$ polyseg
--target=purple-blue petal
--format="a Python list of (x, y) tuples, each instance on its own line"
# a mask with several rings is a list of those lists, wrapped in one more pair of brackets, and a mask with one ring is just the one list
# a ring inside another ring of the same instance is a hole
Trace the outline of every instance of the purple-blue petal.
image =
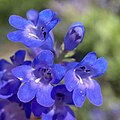
[(7, 82), (4, 86), (3, 85), (0, 89), (0, 94), (2, 95), (9, 96), (9, 95), (17, 93), (19, 87), (21, 83), (19, 80), (15, 79), (12, 79), (8, 81)]
[(74, 113), (70, 107), (68, 106), (66, 106), (67, 113), (66, 116), (64, 120), (76, 120)]
[(73, 105), (72, 94), (72, 92), (70, 92), (66, 89), (65, 85), (58, 85), (54, 87), (51, 93), (51, 97), (54, 99), (56, 98), (54, 97), (58, 94), (57, 93), (63, 94), (65, 97), (65, 102), (66, 104)]
[(107, 60), (103, 57), (99, 58), (97, 60), (92, 67), (93, 67), (94, 71), (95, 70), (92, 76), (92, 78), (94, 78), (100, 76), (107, 70), (108, 64)]
[(33, 83), (28, 82), (23, 84), (22, 84), (19, 89), (17, 95), (20, 101), (26, 103), (26, 102), (30, 102), (35, 96), (37, 91), (37, 88), (36, 88), (31, 85)]
[(46, 85), (42, 85), (41, 88), (40, 86), (37, 92), (36, 99), (39, 104), (46, 107), (51, 107), (54, 103), (54, 101), (51, 96), (51, 92), (53, 88), (54, 87), (50, 84)]
[(7, 99), (13, 96), (13, 93), (9, 94), (11, 95), (0, 95), (0, 98), (3, 99)]
[(22, 16), (15, 15), (11, 15), (9, 18), (9, 21), (10, 25), (18, 29), (24, 30), (27, 25), (32, 24), (32, 23), (24, 18), (20, 17)]
[(34, 34), (33, 36), (29, 34), (29, 31), (25, 30), (27, 31), (18, 30), (16, 31), (14, 31), (7, 34), (8, 39), (14, 42), (21, 42), (28, 47), (38, 47), (44, 44), (44, 41), (43, 41), (38, 38), (34, 37)]
[(54, 111), (50, 111), (50, 112), (46, 114), (44, 112), (42, 115), (42, 120), (53, 120)]
[(74, 69), (69, 70), (67, 73), (66, 73), (64, 78), (65, 84), (66, 87), (68, 91), (71, 91), (75, 89), (78, 85), (79, 79), (76, 77)]
[(43, 113), (48, 113), (50, 111), (50, 107), (46, 107), (42, 106), (39, 104), (38, 104), (36, 100), (33, 100), (31, 107), (31, 109), (33, 113), (36, 117), (40, 117), (42, 114)]
[(93, 86), (89, 88), (86, 89), (86, 92), (87, 96), (91, 103), (97, 106), (103, 105), (102, 104), (102, 95), (100, 86), (95, 80), (91, 80), (93, 81)]
[(31, 103), (25, 103), (24, 102), (23, 107), (25, 111), (26, 116), (29, 120), (31, 116)]
[(12, 32), (11, 32), (7, 34), (8, 39), (14, 42), (21, 42), (23, 38), (23, 31), (21, 30), (17, 30)]
[(0, 71), (3, 71), (4, 69), (8, 69), (6, 70), (11, 69), (12, 66), (13, 65), (4, 59), (0, 59)]
[(90, 65), (88, 66), (92, 65), (96, 62), (97, 58), (96, 53), (94, 52), (89, 52), (83, 59), (80, 63), (80, 65)]
[(41, 48), (45, 50), (49, 50), (53, 51), (54, 49), (54, 40), (50, 34), (49, 34), (46, 40), (45, 39), (45, 43), (39, 48)]
[(46, 9), (42, 11), (39, 13), (39, 19), (45, 23), (46, 24), (48, 24), (50, 21), (58, 19), (57, 16), (57, 15), (53, 10), (49, 9)]
[(13, 94), (12, 96), (7, 99), (11, 102), (14, 102), (20, 104), (21, 104), (21, 101), (18, 99), (17, 94)]
[(25, 61), (21, 64), (23, 65), (27, 65), (31, 66), (32, 64), (32, 62), (28, 60), (26, 61)]
[(10, 58), (13, 64), (16, 65), (21, 65), (24, 61), (26, 52), (24, 51), (26, 50), (19, 50), (15, 53), (16, 54), (10, 57)]
[(34, 60), (33, 62), (34, 66), (39, 65), (43, 65), (52, 66), (54, 61), (54, 56), (52, 52), (48, 50), (42, 50), (39, 54)]
[(66, 68), (60, 64), (54, 64), (52, 69), (53, 69), (54, 79), (55, 80), (51, 82), (54, 84), (58, 84), (63, 78), (65, 74), (66, 70)]
[(2, 83), (1, 78), (2, 78), (5, 71), (0, 71), (0, 87), (1, 85), (1, 81)]
[(76, 107), (82, 107), (82, 106), (84, 103), (86, 97), (86, 93), (85, 89), (81, 89), (77, 87), (76, 88), (75, 90), (74, 88), (73, 95), (73, 101)]
[(34, 23), (36, 25), (38, 19), (38, 15), (39, 15), (38, 11), (34, 10), (35, 9), (29, 9), (31, 10), (27, 11), (26, 15), (28, 19)]
[(22, 65), (20, 66), (19, 66), (15, 68), (12, 69), (12, 74), (20, 80), (23, 81), (31, 81), (29, 80), (34, 79), (34, 77), (32, 73), (33, 69), (31, 66), (27, 65)]
[(67, 69), (68, 70), (75, 68), (76, 65), (77, 67), (78, 63), (79, 62), (67, 62), (69, 63), (65, 63), (65, 66)]
[(60, 20), (56, 18), (54, 19), (56, 20), (51, 21), (47, 26), (48, 31), (51, 31)]

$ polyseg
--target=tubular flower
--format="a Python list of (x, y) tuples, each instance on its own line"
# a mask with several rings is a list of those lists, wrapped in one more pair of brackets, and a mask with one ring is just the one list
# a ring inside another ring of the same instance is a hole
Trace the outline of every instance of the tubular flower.
[(33, 62), (34, 68), (28, 65), (24, 65), (17, 67), (12, 70), (13, 75), (17, 77), (17, 78), (23, 82), (23, 83), (19, 89), (17, 94), (20, 101), (24, 102), (28, 102), (31, 101), (36, 95), (36, 99), (39, 104), (45, 106), (45, 107), (49, 107), (53, 105), (54, 104), (54, 100), (51, 97), (51, 92), (53, 88), (53, 84), (58, 84), (62, 79), (65, 73), (66, 69), (62, 65), (58, 64), (53, 64), (54, 62), (54, 57), (52, 52), (48, 50), (42, 50), (39, 55), (35, 58)]
[(66, 89), (65, 85), (59, 85), (55, 87), (54, 87), (51, 93), (52, 97), (55, 101), (54, 105), (51, 107), (44, 107), (40, 105), (35, 101), (33, 101), (32, 106), (32, 112), (33, 112), (35, 116), (40, 117), (41, 115), (42, 119), (43, 120), (57, 120), (55, 119), (60, 120), (76, 120), (73, 112), (68, 105), (74, 105), (72, 99), (72, 92), (70, 92)]
[(86, 95), (90, 102), (97, 106), (100, 106), (102, 103), (102, 97), (100, 85), (93, 79), (95, 78), (102, 75), (106, 70), (107, 68), (107, 62), (105, 58), (101, 57), (97, 59), (96, 57), (96, 53), (94, 52), (89, 52), (82, 61), (76, 64), (76, 61), (75, 63), (72, 63), (76, 65), (74, 67), (69, 69), (64, 78), (65, 84), (68, 91), (73, 91), (73, 100), (75, 105), (79, 107), (81, 107), (85, 101)]
[(70, 51), (77, 47), (79, 44), (80, 43), (82, 42), (84, 37), (85, 29), (82, 23), (78, 22), (74, 23), (70, 26), (66, 35), (64, 39), (64, 49), (68, 51)]
[(32, 61), (24, 61), (25, 57), (25, 52), (24, 50), (20, 50), (16, 52), (15, 55), (11, 56), (10, 58), (12, 62), (13, 63), (10, 63), (4, 59), (1, 59), (0, 62), (0, 98), (8, 98), (12, 96), (13, 94), (17, 93), (17, 91), (21, 83), (17, 78), (13, 76), (11, 71), (14, 67), (24, 64), (29, 64), (30, 66), (31, 62)]
[[(10, 25), (14, 27), (19, 30), (11, 32), (7, 35), (10, 40), (14, 42), (21, 42), (25, 45), (29, 47), (39, 47), (45, 44), (49, 45), (50, 42), (50, 44), (53, 44), (54, 40), (53, 42), (52, 37), (49, 32), (52, 30), (59, 21), (59, 18), (58, 18), (56, 13), (50, 9), (46, 9), (42, 11), (39, 13), (35, 10), (32, 9), (28, 11), (26, 15), (27, 15), (28, 20), (17, 15), (11, 15), (9, 19), (9, 21)], [(48, 44), (44, 41), (50, 41)]]

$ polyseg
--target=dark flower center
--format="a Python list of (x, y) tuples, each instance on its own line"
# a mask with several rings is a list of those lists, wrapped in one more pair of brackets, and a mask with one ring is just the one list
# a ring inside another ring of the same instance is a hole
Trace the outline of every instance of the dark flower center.
[(41, 67), (37, 69), (34, 71), (34, 73), (36, 77), (37, 78), (41, 78), (42, 81), (40, 81), (45, 83), (45, 82), (49, 83), (53, 78), (52, 76), (52, 72), (50, 68), (46, 67)]
[(41, 26), (38, 26), (36, 31), (36, 35), (39, 39), (43, 40), (47, 39), (46, 38), (47, 33), (45, 27)]
[(57, 93), (55, 97), (55, 99), (56, 103), (60, 103), (59, 104), (64, 102), (65, 98), (65, 95), (61, 93)]
[(47, 33), (46, 29), (44, 25), (39, 25), (37, 26), (27, 26), (26, 29), (27, 33), (28, 31), (29, 36), (33, 37), (35, 39), (41, 39), (39, 40), (44, 41), (46, 39)]
[(89, 69), (85, 66), (81, 66), (79, 67), (75, 70), (75, 74), (78, 79), (79, 79), (82, 84), (84, 83), (83, 79), (89, 77), (91, 73), (91, 70)]
[(44, 38), (46, 38), (46, 32), (45, 27), (41, 27), (42, 35), (43, 33)]

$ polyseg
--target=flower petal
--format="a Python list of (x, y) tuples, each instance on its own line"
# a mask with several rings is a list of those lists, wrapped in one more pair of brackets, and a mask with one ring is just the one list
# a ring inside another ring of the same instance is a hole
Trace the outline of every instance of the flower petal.
[(27, 65), (31, 66), (32, 64), (32, 62), (28, 60), (26, 61), (24, 61), (22, 65)]
[(17, 93), (19, 87), (21, 83), (18, 79), (12, 79), (8, 81), (7, 80), (6, 84), (3, 84), (5, 85), (0, 88), (0, 94), (2, 95), (9, 96), (9, 95)]
[(31, 103), (25, 103), (24, 102), (23, 107), (25, 111), (26, 116), (29, 120), (31, 116)]
[(65, 65), (67, 69), (68, 70), (76, 68), (74, 67), (77, 66), (78, 62), (69, 62), (64, 64), (67, 64)]
[(79, 88), (77, 86), (75, 90), (74, 88), (73, 95), (73, 101), (75, 105), (75, 106), (79, 107), (83, 107), (82, 106), (85, 100), (86, 96), (86, 94), (85, 89), (80, 90), (82, 89)]
[(39, 15), (38, 11), (34, 10), (35, 9), (29, 9), (31, 10), (27, 11), (26, 15), (28, 19), (34, 23), (36, 25), (38, 19), (38, 15)]
[(66, 68), (60, 64), (54, 64), (53, 67), (54, 81), (51, 83), (56, 84), (58, 84), (63, 78), (65, 74), (66, 70)]
[(5, 71), (3, 70), (4, 71), (0, 71), (0, 87), (2, 83), (1, 79), (3, 76)]
[(22, 84), (18, 91), (17, 95), (20, 101), (25, 103), (28, 102), (29, 102), (34, 98), (37, 91), (37, 89), (32, 87), (31, 84), (33, 83), (26, 82), (28, 83), (24, 83), (23, 86)]
[(28, 31), (16, 30), (18, 31), (14, 31), (7, 34), (8, 39), (14, 42), (21, 42), (25, 45), (29, 47), (38, 47), (44, 44), (44, 41), (41, 40), (35, 37), (34, 36), (34, 35), (29, 34), (29, 31)]
[(53, 88), (54, 87), (50, 84), (48, 85), (41, 85), (41, 86), (38, 91), (36, 97), (38, 103), (43, 106), (47, 107), (51, 107), (54, 103), (54, 101), (51, 96), (51, 92)]
[(16, 54), (10, 57), (10, 58), (14, 65), (19, 65), (23, 63), (25, 58), (25, 53), (26, 55), (25, 50), (19, 50), (15, 53)]
[(100, 76), (107, 70), (108, 64), (107, 60), (103, 57), (100, 58), (99, 57), (93, 66), (93, 69), (95, 69), (95, 71), (92, 76), (92, 78)]
[(53, 65), (54, 60), (54, 56), (52, 52), (48, 50), (42, 50), (39, 55), (35, 58), (33, 62), (34, 66), (39, 65), (46, 65), (50, 66)]
[(65, 103), (68, 104), (73, 105), (72, 94), (72, 92), (70, 92), (66, 89), (65, 85), (58, 85), (54, 87), (51, 93), (51, 96), (54, 100), (57, 93), (59, 93), (63, 94), (65, 97)]
[(75, 73), (74, 69), (69, 70), (67, 73), (66, 73), (64, 78), (65, 84), (66, 87), (68, 91), (72, 91), (73, 90), (78, 86), (79, 80), (76, 76)]
[(11, 15), (9, 19), (9, 21), (10, 25), (18, 29), (20, 29), (24, 30), (27, 25), (32, 24), (31, 22), (25, 19), (20, 16), (16, 15)]
[[(47, 26), (48, 31), (51, 31), (60, 20), (61, 19), (55, 18), (53, 18), (53, 19)], [(54, 21), (54, 19), (55, 19), (55, 20)]]
[(14, 31), (7, 34), (8, 39), (14, 42), (21, 42), (23, 37), (23, 31), (21, 30), (16, 30), (18, 31)]
[(50, 34), (49, 34), (46, 40), (45, 39), (45, 43), (39, 48), (41, 48), (45, 50), (49, 50), (53, 51), (54, 49), (54, 40)]
[(53, 10), (49, 9), (46, 9), (44, 10), (39, 13), (39, 17), (40, 21), (42, 21), (46, 24), (50, 22), (52, 20), (56, 20), (57, 18), (58, 20), (57, 15)]
[(53, 120), (53, 116), (55, 112), (53, 111), (55, 110), (51, 110), (50, 112), (46, 114), (44, 112), (42, 115), (42, 120)]
[(39, 22), (42, 22), (47, 25), (47, 28), (48, 32), (55, 27), (55, 26), (60, 20), (57, 15), (53, 10), (49, 9), (46, 9), (42, 11), (39, 13)]
[(97, 58), (96, 53), (94, 52), (89, 52), (83, 59), (80, 63), (82, 65), (89, 65), (89, 66), (94, 64)]
[(10, 98), (13, 94), (9, 94), (11, 95), (0, 95), (1, 100), (2, 99), (6, 99)]
[(66, 106), (67, 113), (66, 116), (64, 120), (76, 120), (75, 116), (73, 112), (70, 107)]
[(86, 91), (87, 96), (91, 103), (97, 106), (98, 106), (102, 105), (102, 95), (100, 86), (95, 80), (91, 80), (93, 81), (93, 87), (87, 88), (87, 91), (86, 89), (87, 93)]
[(36, 117), (40, 117), (42, 114), (43, 113), (48, 113), (50, 111), (50, 107), (46, 107), (42, 106), (39, 104), (38, 104), (36, 100), (33, 100), (31, 108), (33, 113)]
[(17, 67), (12, 69), (12, 74), (20, 80), (23, 81), (29, 81), (34, 79), (34, 77), (32, 73), (33, 69), (31, 66), (27, 65), (21, 65), (23, 66), (19, 66)]
[(0, 59), (0, 71), (3, 71), (4, 69), (8, 69), (6, 70), (11, 69), (12, 66), (13, 65), (4, 59)]

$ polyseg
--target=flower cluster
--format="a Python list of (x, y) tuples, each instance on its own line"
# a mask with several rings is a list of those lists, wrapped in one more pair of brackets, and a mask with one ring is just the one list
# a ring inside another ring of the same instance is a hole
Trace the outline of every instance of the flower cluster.
[(26, 116), (29, 120), (32, 112), (36, 118), (40, 118), (40, 117), (44, 120), (76, 120), (75, 116), (69, 105), (73, 105), (78, 107), (82, 107), (86, 97), (87, 97), (92, 104), (99, 106), (102, 104), (102, 97), (100, 85), (93, 79), (100, 76), (105, 72), (107, 68), (107, 63), (106, 59), (102, 57), (98, 58), (97, 57), (95, 52), (91, 52), (86, 55), (82, 61), (78, 62), (74, 61), (75, 62), (65, 61), (64, 60), (65, 55), (76, 48), (83, 40), (85, 31), (84, 25), (80, 22), (76, 22), (71, 25), (68, 30), (64, 39), (64, 49), (60, 50), (58, 55), (58, 49), (54, 49), (54, 38), (52, 30), (60, 21), (59, 17), (58, 17), (57, 13), (50, 9), (46, 9), (40, 12), (32, 9), (26, 13), (27, 19), (25, 19), (17, 15), (11, 15), (9, 19), (10, 25), (19, 30), (11, 32), (7, 35), (8, 39), (14, 42), (20, 42), (22, 43), (31, 50), (31, 54), (35, 54), (33, 55), (30, 60), (25, 60), (26, 50), (18, 50), (14, 55), (10, 57), (12, 64), (4, 59), (0, 59), (0, 98), (5, 105), (4, 105), (0, 106), (0, 117), (5, 119), (5, 114), (3, 110), (6, 105), (11, 102), (15, 102), (22, 107), (26, 114)]

